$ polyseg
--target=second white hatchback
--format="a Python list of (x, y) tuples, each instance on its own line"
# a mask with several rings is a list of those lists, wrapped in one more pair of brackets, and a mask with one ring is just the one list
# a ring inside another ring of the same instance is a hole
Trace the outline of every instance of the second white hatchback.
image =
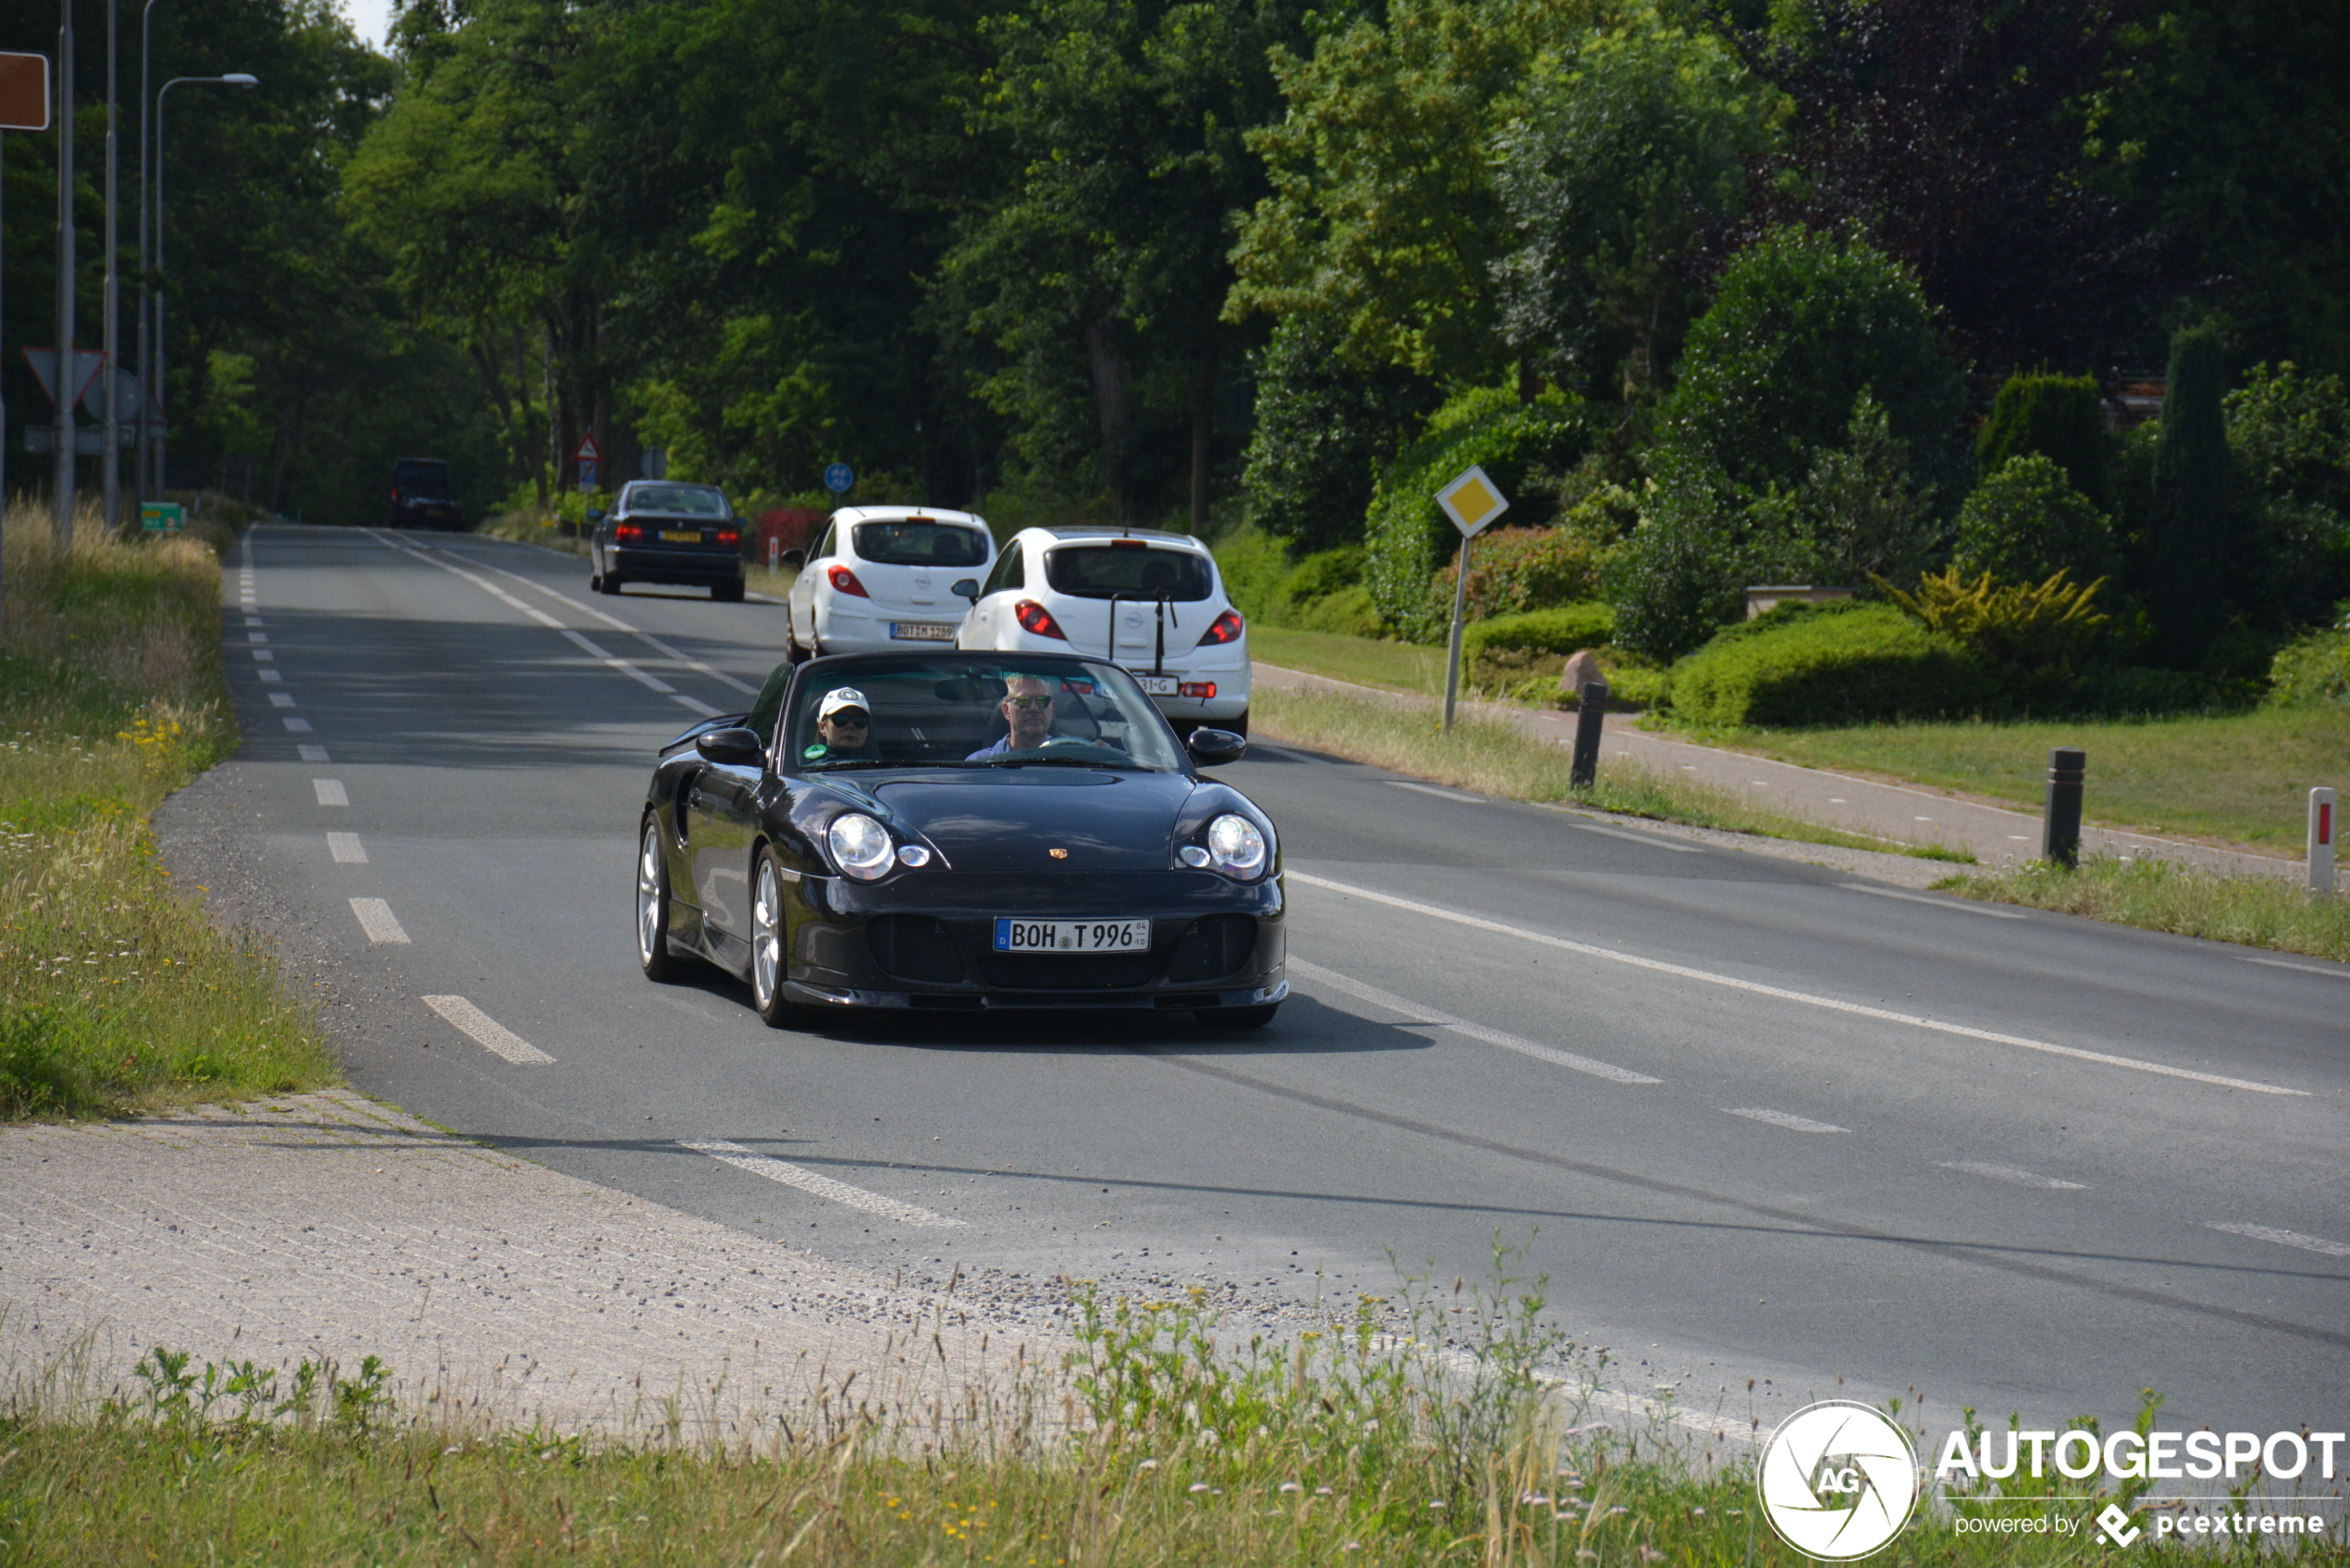
[(1006, 544), (963, 623), (957, 646), (968, 650), (1067, 651), (1107, 657), (1128, 669), (1180, 731), (1205, 725), (1245, 734), (1251, 686), (1245, 623), (1228, 598), (1210, 552), (1191, 537), (1156, 531), (1060, 527), (1026, 529)]
[(795, 661), (817, 654), (860, 653), (954, 644), (967, 604), (950, 591), (959, 579), (983, 577), (996, 561), (994, 541), (983, 518), (961, 512), (897, 506), (847, 507), (836, 512), (815, 549), (802, 563), (787, 599), (789, 652)]

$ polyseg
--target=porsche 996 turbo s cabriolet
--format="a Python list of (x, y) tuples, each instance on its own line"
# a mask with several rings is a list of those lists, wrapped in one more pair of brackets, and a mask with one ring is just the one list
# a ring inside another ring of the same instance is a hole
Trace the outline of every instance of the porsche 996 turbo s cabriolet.
[(1199, 770), (1239, 759), (1243, 736), (1202, 727), (1182, 742), (1123, 667), (1078, 655), (937, 651), (834, 656), (775, 670), (748, 713), (707, 720), (662, 748), (640, 816), (636, 897), (639, 961), (656, 982), (698, 957), (748, 981), (760, 1017), (775, 1026), (849, 1009), (1129, 1008), (1190, 1011), (1205, 1025), (1253, 1029), (1269, 1021), (1285, 995), (1285, 898), (1275, 825), (1245, 795)]

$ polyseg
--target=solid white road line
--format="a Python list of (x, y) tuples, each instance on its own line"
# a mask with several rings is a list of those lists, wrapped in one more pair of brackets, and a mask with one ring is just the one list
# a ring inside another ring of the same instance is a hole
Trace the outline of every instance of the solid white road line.
[(2207, 1222), (2208, 1228), (2308, 1251), (2329, 1256), (2350, 1257), (2350, 1243), (2327, 1240), (2290, 1230), (2245, 1223)]
[(1858, 883), (1839, 883), (1835, 885), (1845, 890), (2004, 920), (2020, 920), (2027, 918), (2019, 911), (1985, 907), (1957, 900)]
[(422, 1000), (447, 1021), (495, 1055), (515, 1065), (552, 1065), (554, 1058), (490, 1019), (463, 995), (425, 995)]
[(291, 694), (280, 692), (273, 692), (268, 695), (271, 706), (281, 709), (291, 709), (298, 705)]
[(292, 733), (311, 733), (313, 729), (311, 722), (305, 718), (294, 717), (287, 717), (282, 722), (286, 731)]
[(657, 692), (666, 695), (675, 695), (675, 688), (648, 673), (613, 655), (583, 635), (568, 628), (562, 628), (562, 636), (609, 667)]
[(326, 748), (322, 746), (303, 744), (298, 747), (299, 759), (304, 762), (324, 763), (331, 760)]
[(2341, 980), (2350, 980), (2350, 968), (2326, 968), (2318, 965), (2262, 957), (2245, 957), (2244, 962), (2325, 976)]
[(1435, 1026), (1539, 1060), (1612, 1081), (1629, 1084), (1656, 1084), (1661, 1080), (1468, 1022), (1391, 993), (1292, 957), (1286, 961), (1289, 970), (1315, 983), (1342, 991), (1424, 1024)]
[(352, 897), (348, 902), (371, 943), (407, 945), (410, 939), (384, 899), (374, 897)]
[(1745, 1108), (1725, 1108), (1726, 1114), (1778, 1127), (1787, 1130), (1810, 1134), (1849, 1133), (1849, 1129), (1772, 1109), (1749, 1107)]
[(575, 599), (526, 575), (497, 566), (483, 559), (451, 550), (451, 554), (520, 583), (597, 619), (613, 629), (638, 636), (664, 657), (745, 695), (755, 695), (760, 688), (691, 658), (655, 636), (595, 606)]
[(1704, 853), (1701, 846), (1673, 843), (1654, 835), (1623, 830), (1585, 821), (1574, 823), (1579, 830), (1620, 839), (1650, 847), (1677, 853)]
[(2046, 1177), (2016, 1167), (1973, 1162), (1938, 1162), (1938, 1167), (2015, 1184), (2049, 1190), (2087, 1190), (2084, 1184)]
[(1461, 803), (1491, 804), (1490, 797), (1452, 789), (1401, 780), (1388, 780), (1390, 785)]
[(317, 805), (321, 807), (348, 807), (350, 803), (346, 788), (342, 781), (336, 779), (314, 778), (313, 783)]
[(2046, 1054), (2222, 1087), (2281, 1096), (2307, 1097), (2309, 1092), (2053, 1043), (1787, 989), (1535, 932), (1290, 870), (1285, 879), (1440, 920), (1643, 969), (1828, 1010)]
[(360, 864), (368, 862), (368, 857), (358, 833), (346, 832), (329, 832), (326, 835), (333, 860), (340, 864)]
[(680, 1147), (702, 1153), (731, 1166), (853, 1208), (919, 1228), (962, 1228), (963, 1221), (835, 1180), (783, 1160), (760, 1154), (729, 1141), (681, 1141)]

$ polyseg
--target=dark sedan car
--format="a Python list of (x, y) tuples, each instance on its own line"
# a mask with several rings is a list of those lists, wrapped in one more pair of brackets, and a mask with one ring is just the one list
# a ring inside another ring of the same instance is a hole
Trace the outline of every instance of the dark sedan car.
[(745, 593), (741, 525), (722, 490), (712, 486), (667, 481), (633, 481), (624, 487), (610, 514), (591, 517), (595, 524), (591, 540), (591, 589), (615, 596), (626, 582), (709, 586), (712, 599), (739, 603)]
[(463, 510), (451, 493), (448, 464), (442, 460), (408, 458), (396, 461), (391, 488), (390, 525), (396, 528), (427, 528), (452, 531), (464, 528)]
[(748, 981), (759, 1014), (772, 1025), (828, 1009), (1131, 1008), (1193, 1011), (1203, 1024), (1244, 1028), (1267, 1024), (1286, 994), (1284, 893), (1274, 824), (1247, 796), (1197, 770), (1240, 757), (1242, 737), (1202, 728), (1184, 745), (1122, 667), (1073, 655), (938, 652), (844, 655), (776, 669), (748, 714), (711, 719), (663, 747), (639, 821), (637, 903), (639, 957), (649, 978), (666, 980), (692, 955)]

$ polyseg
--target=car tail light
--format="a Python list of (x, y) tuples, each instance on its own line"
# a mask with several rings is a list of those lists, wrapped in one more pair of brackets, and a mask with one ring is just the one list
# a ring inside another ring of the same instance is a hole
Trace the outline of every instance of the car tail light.
[(1236, 610), (1228, 608), (1217, 618), (1201, 636), (1198, 645), (1202, 647), (1231, 643), (1240, 638), (1244, 629), (1243, 620)]
[(641, 525), (624, 523), (616, 525), (614, 531), (615, 540), (621, 542), (632, 542), (641, 540), (645, 536), (646, 531)]
[(1203, 699), (1212, 699), (1217, 694), (1217, 685), (1214, 682), (1181, 683), (1178, 688), (1178, 695), (1183, 698)]
[(836, 564), (828, 569), (828, 578), (831, 585), (836, 591), (858, 597), (870, 597), (868, 591), (848, 567)]
[(716, 542), (721, 545), (729, 546), (739, 546), (740, 535), (738, 530), (720, 530), (716, 536)]
[(1032, 600), (1022, 599), (1016, 604), (1013, 611), (1016, 621), (1022, 629), (1033, 635), (1067, 641), (1066, 635), (1045, 607)]

